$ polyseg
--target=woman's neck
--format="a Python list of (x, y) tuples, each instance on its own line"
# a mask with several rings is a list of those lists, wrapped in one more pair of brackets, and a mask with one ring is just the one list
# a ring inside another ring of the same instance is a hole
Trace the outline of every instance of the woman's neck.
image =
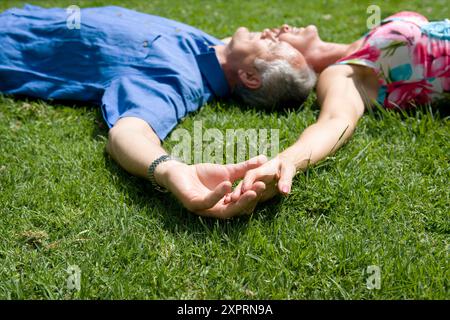
[(316, 71), (314, 72), (320, 73), (326, 68), (340, 59), (349, 55), (357, 50), (361, 44), (359, 40), (351, 44), (344, 44), (328, 42), (324, 42), (319, 39), (312, 45), (303, 54), (311, 67)]

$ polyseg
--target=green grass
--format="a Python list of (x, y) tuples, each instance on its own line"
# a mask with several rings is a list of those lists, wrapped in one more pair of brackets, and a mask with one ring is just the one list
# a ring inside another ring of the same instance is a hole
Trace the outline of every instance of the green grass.
[[(286, 198), (278, 198), (258, 207), (253, 216), (225, 221), (200, 218), (184, 210), (172, 197), (154, 193), (148, 183), (129, 175), (118, 167), (104, 151), (107, 133), (99, 110), (91, 106), (72, 106), (0, 97), (0, 298), (7, 299), (366, 299), (449, 299), (449, 235), (450, 231), (449, 146), (450, 130), (447, 104), (440, 112), (433, 108), (422, 108), (410, 114), (380, 111), (366, 114), (361, 121), (353, 139), (334, 156), (295, 178), (292, 194)], [(352, 41), (365, 32), (366, 9), (370, 1), (140, 1), (125, 1), (123, 6), (189, 23), (219, 37), (230, 35), (240, 24), (255, 29), (283, 24), (318, 24), (324, 40)], [(264, 114), (253, 109), (243, 110), (234, 104), (214, 103), (186, 119), (179, 127), (192, 130), (194, 121), (202, 119), (204, 128), (215, 127), (225, 132), (226, 128), (276, 128), (280, 130), (280, 147), (284, 148), (293, 143), (304, 128), (313, 122), (319, 111), (312, 96), (302, 109)], [(449, 18), (448, 1), (380, 1), (383, 17), (403, 9), (416, 10), (434, 19)], [(82, 7), (112, 4), (120, 5), (120, 1), (30, 1), (35, 5), (64, 7), (75, 3)], [(67, 290), (67, 267), (75, 265), (81, 269), (81, 292)], [(381, 271), (381, 289), (368, 290), (366, 286), (368, 265), (378, 265)], [(7, 1), (0, 2), (0, 10), (23, 5), (24, 1)], [(174, 145), (168, 140), (168, 150)]]

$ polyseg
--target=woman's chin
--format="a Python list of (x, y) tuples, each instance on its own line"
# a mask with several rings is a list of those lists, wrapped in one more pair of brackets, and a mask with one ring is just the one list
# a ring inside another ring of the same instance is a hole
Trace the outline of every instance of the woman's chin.
[(305, 31), (311, 34), (315, 34), (318, 35), (318, 28), (314, 25), (308, 25), (305, 29)]

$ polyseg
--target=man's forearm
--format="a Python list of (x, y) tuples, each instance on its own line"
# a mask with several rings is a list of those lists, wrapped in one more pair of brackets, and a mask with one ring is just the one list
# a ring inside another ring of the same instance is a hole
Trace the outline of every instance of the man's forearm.
[[(153, 161), (162, 155), (168, 154), (161, 146), (159, 138), (151, 128), (142, 120), (130, 117), (120, 119), (114, 127), (110, 130), (107, 148), (108, 152), (120, 166), (133, 175), (146, 178), (148, 168)], [(160, 182), (157, 177), (157, 182)]]
[[(244, 163), (229, 165), (206, 164), (190, 165), (174, 160), (169, 160), (159, 164), (154, 171), (154, 176), (157, 183), (167, 189), (188, 209), (202, 215), (223, 218), (228, 218), (253, 209), (257, 202), (257, 197), (264, 191), (264, 185), (260, 185), (254, 190), (248, 191), (238, 203), (226, 204), (222, 201), (225, 195), (231, 191), (232, 183), (244, 176), (245, 172), (261, 165), (258, 161), (248, 161)], [(155, 160), (166, 153), (154, 131), (144, 121), (137, 118), (121, 118), (110, 131), (107, 149), (111, 156), (126, 170), (135, 176), (146, 177), (148, 168)]]

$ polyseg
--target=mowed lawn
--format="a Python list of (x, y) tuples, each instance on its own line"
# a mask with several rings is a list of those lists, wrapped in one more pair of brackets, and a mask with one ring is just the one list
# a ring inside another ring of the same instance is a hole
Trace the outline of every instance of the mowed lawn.
[[(408, 114), (382, 111), (366, 112), (352, 140), (333, 156), (295, 178), (291, 195), (260, 205), (252, 216), (223, 221), (201, 218), (186, 211), (170, 196), (154, 192), (148, 182), (132, 177), (115, 164), (105, 152), (107, 130), (99, 110), (95, 106), (62, 104), (0, 96), (0, 299), (449, 299), (450, 174), (449, 169), (450, 144), (449, 102), (440, 106), (426, 106)], [(374, 1), (193, 1), (189, 0), (115, 1), (29, 1), (33, 4), (50, 7), (118, 5), (178, 20), (200, 28), (220, 38), (230, 35), (242, 24), (255, 31), (287, 23), (298, 25), (317, 24), (323, 40), (353, 41), (366, 32), (367, 7)], [(281, 149), (293, 143), (302, 131), (315, 120), (318, 110), (315, 95), (300, 108), (269, 113), (224, 102), (210, 104), (178, 125), (192, 132), (195, 121), (202, 121), (203, 129), (216, 128), (225, 133), (226, 129), (278, 129)], [(448, 1), (380, 1), (382, 18), (402, 10), (415, 10), (433, 19), (450, 18)], [(67, 283), (71, 268), (81, 271), (80, 291), (73, 290)], [(16, 6), (21, 7), (26, 1), (0, 1), (0, 11)], [(170, 150), (174, 143), (170, 138), (165, 145)], [(378, 274), (380, 282), (373, 282)]]

